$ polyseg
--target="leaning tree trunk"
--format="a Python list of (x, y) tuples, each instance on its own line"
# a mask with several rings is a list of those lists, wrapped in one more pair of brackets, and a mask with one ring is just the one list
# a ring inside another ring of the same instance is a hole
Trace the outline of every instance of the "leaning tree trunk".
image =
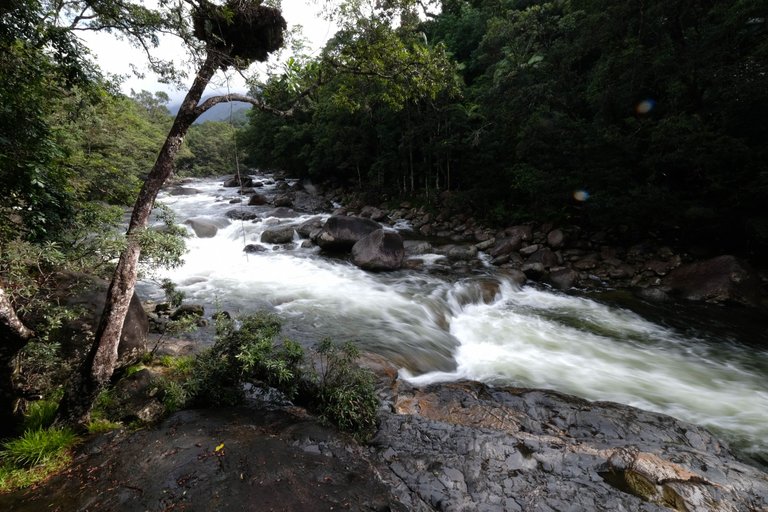
[(87, 422), (94, 402), (98, 394), (111, 379), (118, 357), (118, 346), (124, 322), (134, 290), (137, 278), (137, 269), (141, 248), (138, 238), (142, 230), (146, 229), (157, 194), (173, 170), (175, 157), (190, 126), (201, 113), (198, 104), (205, 89), (219, 64), (219, 54), (209, 53), (198, 73), (182, 104), (161, 150), (151, 171), (145, 180), (135, 204), (126, 235), (127, 245), (120, 257), (107, 293), (106, 304), (96, 333), (95, 340), (81, 368), (72, 378), (59, 407), (58, 418), (62, 422), (83, 427)]
[(16, 367), (15, 362), (19, 352), (34, 335), (33, 331), (27, 328), (18, 317), (14, 308), (4, 289), (0, 283), (0, 439), (14, 434), (21, 422), (21, 417), (16, 411), (16, 404), (19, 397), (13, 381)]

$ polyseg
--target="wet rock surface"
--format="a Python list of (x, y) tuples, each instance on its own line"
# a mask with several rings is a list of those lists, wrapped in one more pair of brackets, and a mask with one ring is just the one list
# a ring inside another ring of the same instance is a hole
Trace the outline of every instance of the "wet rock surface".
[(12, 512), (111, 510), (129, 511), (192, 510), (314, 511), (318, 510), (445, 511), (730, 511), (761, 512), (768, 510), (768, 474), (735, 459), (726, 446), (704, 430), (666, 416), (612, 403), (588, 401), (550, 391), (492, 387), (467, 381), (416, 388), (398, 380), (395, 368), (377, 355), (365, 362), (379, 374), (379, 392), (383, 402), (378, 433), (366, 447), (318, 423), (300, 409), (282, 404), (252, 403), (250, 407), (184, 411), (171, 416), (154, 429), (131, 433), (117, 432), (93, 439), (82, 447), (73, 467), (37, 488), (0, 497), (0, 510)]
[(727, 447), (702, 429), (665, 416), (611, 403), (594, 403), (553, 392), (521, 389), (494, 389), (478, 383), (443, 384), (417, 389), (401, 383), (392, 403), (393, 412), (382, 415), (382, 426), (375, 440), (377, 457), (389, 468), (389, 483), (411, 510), (496, 510), (500, 511), (563, 510), (613, 511), (617, 510), (768, 511), (768, 474), (734, 459)]
[(230, 409), (184, 411), (171, 416), (155, 429), (136, 432), (107, 434), (86, 444), (70, 470), (49, 480), (39, 488), (16, 494), (0, 496), (0, 510), (9, 512), (72, 511), (112, 511), (131, 512), (183, 510), (188, 511), (307, 511), (340, 510), (405, 511), (378, 477), (362, 448), (311, 419), (288, 412), (240, 408)]

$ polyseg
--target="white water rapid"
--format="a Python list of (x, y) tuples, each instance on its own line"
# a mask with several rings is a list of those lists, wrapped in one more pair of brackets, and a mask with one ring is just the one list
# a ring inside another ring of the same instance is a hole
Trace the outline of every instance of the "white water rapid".
[[(221, 227), (214, 238), (190, 238), (184, 265), (163, 275), (173, 280), (191, 303), (203, 303), (209, 315), (217, 308), (236, 314), (267, 308), (277, 312), (286, 322), (285, 334), (308, 344), (329, 335), (336, 340), (355, 340), (362, 348), (387, 356), (401, 367), (403, 376), (419, 384), (467, 378), (491, 383), (553, 389), (593, 400), (610, 400), (668, 414), (715, 430), (741, 449), (764, 459), (768, 450), (768, 350), (755, 348), (756, 340), (725, 339), (705, 334), (691, 335), (646, 319), (630, 311), (580, 297), (531, 286), (519, 288), (487, 268), (473, 276), (434, 270), (440, 258), (428, 255), (424, 269), (370, 274), (342, 260), (326, 258), (312, 248), (273, 249), (269, 244), (264, 253), (244, 254), (243, 246), (256, 243), (266, 227), (291, 224), (297, 226), (313, 216), (307, 215), (289, 219), (269, 217), (270, 206), (247, 207), (261, 214), (262, 221), (229, 221), (223, 214), (238, 206), (228, 202), (237, 195), (237, 189), (221, 187), (222, 179), (185, 184), (201, 191), (195, 195), (161, 196), (161, 201), (175, 211), (180, 222), (190, 218), (207, 219)], [(270, 197), (276, 185), (269, 183), (258, 191)]]

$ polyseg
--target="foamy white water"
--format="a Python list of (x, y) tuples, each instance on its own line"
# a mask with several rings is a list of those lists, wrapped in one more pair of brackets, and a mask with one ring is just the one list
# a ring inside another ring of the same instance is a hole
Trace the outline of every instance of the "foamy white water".
[[(166, 197), (162, 200), (176, 211), (180, 221), (193, 217), (211, 220), (222, 227), (214, 238), (190, 238), (184, 266), (166, 273), (192, 301), (240, 314), (268, 308), (285, 318), (287, 334), (308, 342), (326, 337), (357, 341), (363, 348), (385, 354), (402, 367), (402, 374), (417, 384), (459, 379), (554, 389), (593, 400), (610, 400), (660, 412), (715, 429), (751, 452), (765, 454), (768, 446), (768, 353), (741, 344), (705, 336), (691, 337), (646, 320), (634, 313), (588, 299), (529, 287), (519, 288), (494, 275), (463, 277), (437, 274), (424, 270), (377, 274), (364, 272), (347, 262), (318, 255), (316, 249), (266, 247), (267, 252), (245, 255), (243, 245), (257, 243), (264, 229), (276, 225), (297, 225), (313, 216), (305, 215), (291, 219), (269, 218), (270, 207), (257, 207), (263, 220), (227, 222), (224, 213), (235, 206), (227, 201), (237, 195), (235, 189), (222, 189), (219, 181), (190, 184), (203, 192), (199, 195)], [(488, 303), (489, 280), (498, 283), (496, 297)], [(271, 185), (259, 191), (270, 195)]]

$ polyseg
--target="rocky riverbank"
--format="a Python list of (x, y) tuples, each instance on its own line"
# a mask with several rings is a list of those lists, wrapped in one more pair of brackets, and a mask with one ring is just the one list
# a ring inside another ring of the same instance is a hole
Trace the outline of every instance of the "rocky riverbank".
[(112, 510), (119, 511), (217, 510), (289, 511), (350, 510), (403, 511), (522, 511), (544, 510), (723, 511), (765, 512), (768, 508), (768, 474), (735, 459), (726, 446), (704, 430), (672, 418), (613, 403), (594, 403), (550, 391), (494, 387), (466, 382), (415, 388), (397, 379), (395, 368), (374, 355), (362, 362), (377, 372), (381, 402), (378, 432), (370, 443), (363, 446), (323, 426), (300, 409), (253, 397), (248, 407), (184, 411), (174, 414), (154, 428), (133, 432), (114, 432), (86, 442), (71, 469), (36, 488), (0, 497), (0, 509), (11, 512)]
[[(667, 301), (679, 298), (699, 301), (735, 303), (755, 307), (765, 307), (768, 274), (760, 272), (742, 259), (727, 254), (712, 258), (693, 257), (691, 253), (673, 249), (648, 237), (626, 237), (644, 241), (623, 247), (610, 232), (586, 233), (576, 226), (556, 226), (548, 222), (516, 225), (495, 229), (484, 226), (469, 214), (438, 206), (428, 209), (403, 202), (393, 208), (386, 204), (368, 205), (344, 188), (322, 191), (319, 187), (299, 182), (292, 184), (277, 177), (277, 193), (271, 196), (260, 192), (263, 183), (250, 177), (243, 181), (244, 204), (251, 205), (271, 204), (277, 208), (313, 213), (333, 211), (333, 226), (314, 220), (299, 227), (297, 231), (300, 236), (330, 251), (352, 250), (352, 261), (368, 270), (390, 270), (402, 267), (417, 268), (423, 264), (422, 255), (439, 255), (438, 266), (460, 273), (491, 266), (521, 282), (534, 281), (563, 290), (575, 288), (581, 290), (615, 288), (630, 289), (643, 298), (655, 301)], [(272, 243), (289, 243), (293, 234), (276, 229), (269, 231), (265, 241)], [(230, 218), (253, 219), (255, 215), (242, 206), (230, 211)], [(401, 244), (394, 235), (386, 235), (386, 227), (397, 225), (405, 241)], [(239, 182), (234, 178), (225, 182), (224, 186), (238, 186)], [(358, 250), (353, 250), (354, 244), (369, 235)], [(371, 234), (383, 226), (384, 233)]]

